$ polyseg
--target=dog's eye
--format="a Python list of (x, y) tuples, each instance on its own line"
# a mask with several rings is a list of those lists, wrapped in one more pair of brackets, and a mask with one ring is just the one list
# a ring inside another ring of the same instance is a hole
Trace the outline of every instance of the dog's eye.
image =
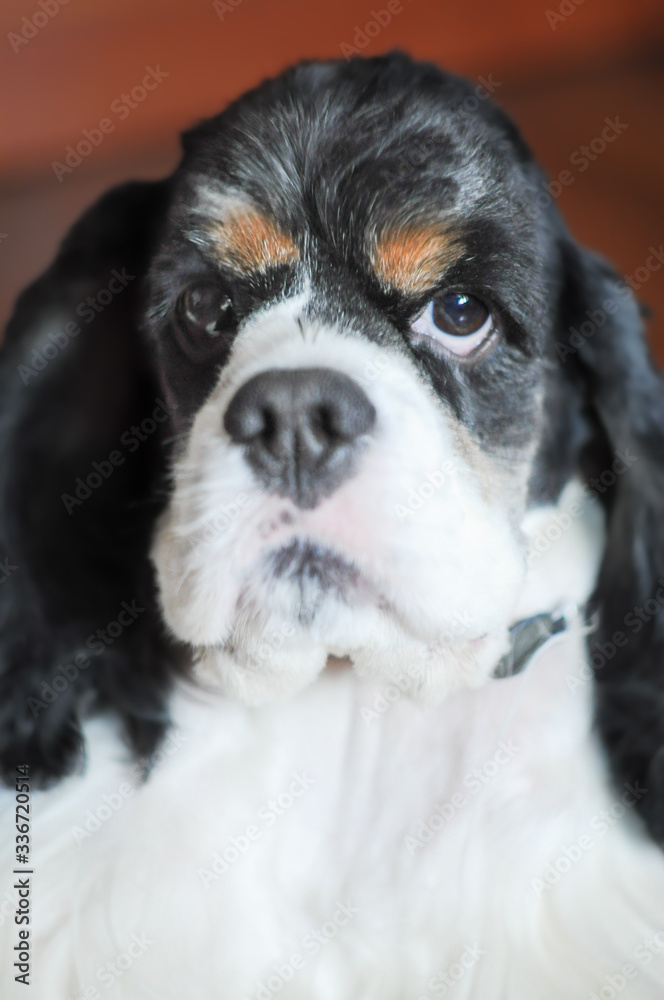
[(225, 334), (233, 330), (236, 324), (236, 319), (231, 298), (221, 285), (214, 283), (199, 283), (186, 288), (177, 299), (176, 316), (179, 340), (184, 349), (195, 359), (203, 359), (213, 354), (221, 345)]
[(494, 329), (494, 323), (491, 311), (481, 300), (471, 295), (459, 292), (449, 292), (437, 294), (413, 324), (412, 328), (414, 332), (433, 339), (442, 344), (456, 355), (465, 356), (472, 352), (488, 339)]

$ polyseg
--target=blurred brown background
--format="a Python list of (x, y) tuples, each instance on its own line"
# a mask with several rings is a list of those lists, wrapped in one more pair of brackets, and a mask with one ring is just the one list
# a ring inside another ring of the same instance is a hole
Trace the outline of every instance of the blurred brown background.
[[(71, 221), (106, 187), (125, 178), (162, 176), (178, 161), (178, 131), (201, 117), (217, 112), (230, 98), (301, 57), (341, 57), (350, 45), (369, 55), (398, 47), (468, 76), (493, 82), (495, 99), (512, 115), (552, 179), (565, 172), (566, 183), (552, 189), (575, 236), (612, 259), (620, 271), (640, 284), (638, 295), (654, 312), (651, 330), (656, 356), (664, 364), (664, 100), (664, 13), (661, 0), (454, 0), (389, 0), (390, 22), (385, 24), (387, 0), (65, 0), (3, 0), (0, 10), (2, 114), (0, 136), (0, 325), (4, 323), (16, 293), (47, 264)], [(75, 146), (106, 117), (114, 126), (79, 164), (57, 178), (52, 161), (65, 162), (67, 145)], [(600, 139), (607, 118), (625, 125), (609, 144)], [(140, 89), (148, 66), (161, 81), (151, 90)]]

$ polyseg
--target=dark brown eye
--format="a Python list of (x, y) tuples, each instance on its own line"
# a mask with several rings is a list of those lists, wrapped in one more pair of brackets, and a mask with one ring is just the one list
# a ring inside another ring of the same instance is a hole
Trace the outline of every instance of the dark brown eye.
[(176, 308), (176, 323), (178, 331), (178, 339), (188, 354), (196, 360), (203, 360), (211, 357), (221, 349), (227, 340), (227, 336), (236, 327), (236, 319), (231, 298), (220, 284), (210, 282), (194, 284), (184, 290), (178, 298)]
[(461, 293), (448, 293), (443, 295), (437, 296), (433, 299), (432, 318), (435, 325), (442, 331), (455, 336), (465, 337), (473, 334), (481, 328), (489, 316), (489, 311), (483, 302), (472, 296)]
[(439, 293), (431, 300), (412, 326), (413, 332), (435, 340), (456, 355), (463, 356), (470, 354), (490, 337), (494, 329), (494, 323), (491, 311), (480, 299), (462, 292)]

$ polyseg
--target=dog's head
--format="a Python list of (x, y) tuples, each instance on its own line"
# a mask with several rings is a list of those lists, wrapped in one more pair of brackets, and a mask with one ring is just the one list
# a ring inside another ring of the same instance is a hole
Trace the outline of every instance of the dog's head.
[[(159, 609), (171, 633), (191, 650), (201, 676), (219, 682), (226, 693), (254, 704), (293, 692), (319, 674), (330, 655), (348, 656), (360, 673), (401, 680), (413, 693), (436, 697), (488, 678), (502, 655), (526, 577), (525, 517), (535, 506), (555, 502), (568, 482), (610, 469), (615, 450), (633, 448), (639, 463), (607, 493), (611, 521), (600, 596), (621, 606), (649, 594), (662, 562), (661, 544), (638, 547), (661, 506), (662, 399), (659, 378), (650, 367), (634, 300), (605, 262), (574, 245), (523, 142), (506, 117), (466, 82), (397, 54), (370, 60), (302, 65), (265, 84), (185, 136), (183, 163), (166, 183), (119, 188), (78, 224), (51, 271), (22, 301), (10, 332), (3, 378), (12, 381), (13, 449), (7, 471), (31, 431), (32, 456), (48, 453), (47, 472), (64, 452), (67, 474), (23, 474), (4, 493), (14, 527), (6, 542), (37, 596), (41, 650), (51, 634), (73, 636), (81, 622), (98, 622), (146, 576), (145, 604)], [(17, 386), (16, 369), (81, 303), (90, 289), (126, 265), (125, 285), (43, 372)], [(97, 694), (137, 720), (151, 715), (129, 691), (138, 624), (96, 660)], [(54, 532), (74, 549), (76, 583), (53, 568)], [(163, 679), (154, 664), (141, 670), (145, 703)], [(114, 467), (98, 491), (86, 479), (94, 461)], [(122, 441), (129, 428), (142, 429), (134, 458)], [(143, 627), (142, 664), (159, 626)], [(168, 420), (165, 438), (149, 414), (156, 405)], [(148, 554), (156, 570), (158, 597), (150, 594)], [(71, 727), (76, 704), (73, 695), (64, 714)], [(80, 501), (79, 482), (94, 495)]]
[(438, 693), (485, 679), (504, 650), (508, 624), (523, 581), (524, 557), (521, 524), (541, 443), (546, 380), (545, 345), (556, 319), (549, 301), (557, 267), (555, 239), (537, 201), (537, 175), (499, 113), (463, 114), (466, 85), (399, 57), (374, 61), (301, 67), (245, 97), (219, 117), (188, 134), (161, 245), (150, 269), (147, 333), (157, 354), (160, 381), (177, 430), (172, 495), (152, 546), (165, 618), (175, 635), (195, 647), (207, 673), (220, 675), (227, 692), (254, 701), (298, 688), (322, 670), (329, 654), (351, 657), (357, 669), (391, 677), (408, 672), (414, 689)]

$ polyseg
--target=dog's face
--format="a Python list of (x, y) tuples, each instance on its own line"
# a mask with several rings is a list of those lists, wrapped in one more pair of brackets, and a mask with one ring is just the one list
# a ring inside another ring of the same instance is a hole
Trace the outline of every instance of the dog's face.
[[(348, 657), (358, 670), (430, 699), (489, 677), (505, 650), (510, 622), (570, 600), (570, 573), (560, 558), (552, 575), (539, 562), (525, 581), (525, 534), (573, 478), (591, 487), (606, 517), (606, 543), (592, 601), (598, 612), (592, 642), (613, 653), (597, 670), (598, 724), (617, 778), (653, 789), (639, 804), (655, 836), (664, 837), (663, 616), (644, 621), (625, 646), (615, 636), (658, 591), (664, 574), (664, 392), (661, 375), (652, 367), (636, 302), (607, 262), (574, 242), (544, 189), (542, 174), (510, 121), (467, 82), (398, 54), (364, 60), (300, 66), (265, 84), (184, 137), (184, 160), (172, 178), (114, 188), (76, 222), (49, 269), (19, 298), (0, 357), (0, 553), (9, 555), (0, 590), (0, 773), (13, 783), (16, 764), (30, 763), (35, 777), (61, 777), (74, 767), (82, 750), (81, 715), (88, 705), (115, 710), (136, 753), (150, 754), (165, 729), (172, 677), (190, 667), (192, 646), (200, 675), (233, 697), (256, 703), (294, 692), (321, 672), (330, 654)], [(88, 306), (109, 297), (110, 279), (130, 275), (100, 312)], [(120, 625), (128, 600), (137, 613)], [(584, 601), (595, 564), (585, 570)]]
[(501, 656), (524, 577), (524, 542), (521, 525), (542, 452), (547, 346), (555, 322), (557, 246), (537, 199), (537, 174), (514, 131), (494, 108), (470, 115), (461, 106), (468, 85), (398, 56), (387, 60), (301, 67), (255, 91), (188, 137), (162, 245), (151, 269), (147, 331), (157, 350), (160, 379), (174, 416), (177, 437), (172, 495), (152, 545), (165, 619), (176, 636), (194, 646), (202, 673), (219, 679), (226, 692), (255, 703), (300, 688), (321, 670), (330, 654), (350, 657), (358, 670), (391, 679), (407, 676), (411, 691), (433, 697), (486, 679)]

